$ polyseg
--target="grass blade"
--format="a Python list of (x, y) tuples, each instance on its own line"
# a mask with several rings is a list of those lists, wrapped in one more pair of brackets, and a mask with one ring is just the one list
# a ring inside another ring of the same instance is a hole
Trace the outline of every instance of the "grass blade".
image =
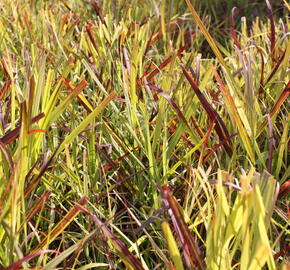
[(16, 270), (20, 269), (22, 264), (36, 257), (46, 253), (54, 253), (58, 254), (60, 252), (53, 250), (43, 250), (27, 255), (21, 259), (16, 262), (5, 268), (2, 269), (5, 270)]
[(70, 144), (74, 139), (74, 138), (78, 136), (78, 134), (82, 132), (82, 130), (92, 122), (94, 118), (98, 116), (105, 108), (109, 103), (112, 99), (113, 100), (116, 96), (115, 92), (112, 92), (90, 113), (79, 125), (79, 126), (74, 129), (65, 139), (61, 144), (56, 153), (56, 155), (57, 155), (62, 152), (62, 151), (65, 147), (66, 144)]
[[(186, 78), (189, 82), (192, 88), (195, 92), (199, 99), (203, 107), (206, 111), (208, 115), (212, 122), (218, 121), (214, 127), (220, 139), (220, 140), (224, 141), (229, 135), (227, 128), (223, 121), (218, 114), (211, 105), (205, 98), (202, 94), (194, 80), (184, 68), (182, 68), (184, 74)], [(224, 146), (229, 156), (233, 155), (232, 154), (232, 151), (230, 146), (228, 142), (224, 144)]]
[(127, 266), (131, 265), (130, 269), (139, 270), (144, 270), (144, 269), (140, 261), (136, 259), (134, 255), (130, 252), (123, 242), (119, 240), (111, 230), (99, 219), (94, 215), (92, 214), (86, 209), (80, 205), (79, 206), (79, 210), (91, 217), (97, 226), (103, 233), (111, 242), (119, 253), (121, 254), (121, 257), (124, 261)]
[(199, 248), (190, 231), (183, 217), (179, 207), (169, 188), (165, 185), (162, 186), (163, 194), (163, 198), (165, 202), (165, 205), (168, 205), (171, 212), (169, 212), (175, 229), (179, 236), (181, 242), (184, 247), (187, 259), (190, 263), (193, 268), (197, 267), (197, 269), (206, 269), (205, 263), (203, 257)]
[(73, 220), (80, 212), (78, 205), (84, 206), (87, 202), (87, 197), (83, 197), (78, 203), (73, 206), (73, 207), (62, 219), (53, 229), (39, 244), (34, 250), (34, 251), (38, 251), (49, 245), (58, 235), (62, 233), (65, 229)]

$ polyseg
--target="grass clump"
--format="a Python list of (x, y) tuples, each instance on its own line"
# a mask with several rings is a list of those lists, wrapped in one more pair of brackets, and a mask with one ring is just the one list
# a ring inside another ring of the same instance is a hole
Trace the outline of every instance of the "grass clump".
[(289, 5), (284, 1), (275, 6), (266, 0), (264, 9), (257, 9), (257, 17), (248, 16), (249, 1), (238, 1), (238, 9), (232, 9), (236, 3), (229, 3), (224, 18), (217, 1), (213, 6), (210, 1), (77, 1), (6, 1), (0, 2), (0, 192), (0, 266), (5, 269), (166, 269), (287, 269), (289, 253), (288, 204), (289, 182), (289, 104), (287, 99), (290, 91), (289, 72), (290, 47), (289, 38)]

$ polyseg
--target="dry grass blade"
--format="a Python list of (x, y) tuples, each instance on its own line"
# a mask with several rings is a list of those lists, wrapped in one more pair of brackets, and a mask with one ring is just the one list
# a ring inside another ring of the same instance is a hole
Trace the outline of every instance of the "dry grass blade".
[(49, 250), (49, 249), (47, 250), (43, 250), (33, 253), (27, 255), (21, 259), (16, 262), (15, 262), (9, 266), (5, 268), (2, 268), (2, 270), (16, 270), (21, 269), (22, 264), (36, 257), (46, 253), (54, 253), (59, 254), (59, 252), (54, 250)]
[(205, 136), (205, 139), (202, 145), (202, 147), (201, 152), (199, 156), (199, 160), (198, 167), (200, 167), (200, 165), (204, 163), (204, 154), (207, 144), (207, 143), (209, 139), (213, 129), (216, 123), (216, 118), (211, 124)]
[[(150, 82), (154, 77), (156, 75), (162, 71), (162, 69), (163, 69), (172, 61), (175, 56), (171, 56), (169, 57), (161, 63), (161, 64), (148, 74), (145, 72), (142, 76), (140, 80), (141, 80), (146, 77), (147, 81), (149, 81)], [(182, 52), (188, 48), (188, 45), (186, 45), (182, 47), (177, 51), (176, 56), (181, 56)]]
[[(182, 1), (166, 0), (140, 1), (84, 0), (47, 1), (25, 0), (0, 0), (0, 268), (53, 270), (59, 268), (84, 270), (91, 269), (165, 269), (260, 270), (264, 267), (273, 270), (287, 261), (288, 208), (289, 176), (289, 72), (290, 43), (289, 38), (288, 1), (252, 1), (190, 0)], [(42, 251), (57, 250), (59, 254)], [(280, 191), (274, 179), (279, 179)]]
[(61, 220), (43, 240), (39, 244), (34, 250), (34, 251), (38, 251), (42, 249), (54, 240), (58, 235), (62, 233), (65, 229), (73, 220), (80, 212), (78, 205), (84, 206), (87, 202), (87, 197), (83, 197), (78, 203), (73, 206), (73, 207)]
[(270, 117), (272, 118), (279, 110), (282, 105), (287, 99), (290, 93), (290, 80), (289, 80), (285, 88), (276, 102), (274, 106), (271, 110), (270, 113)]
[(284, 197), (285, 196), (290, 194), (290, 179), (287, 180), (281, 185), (279, 190), (278, 199), (280, 199)]
[(190, 2), (190, 0), (186, 0), (186, 2), (194, 18), (201, 30), (209, 44), (212, 49), (214, 53), (217, 57), (221, 64), (225, 67), (226, 67), (226, 65), (222, 55), (220, 52), (220, 51), (215, 43), (214, 39), (211, 36), (207, 30), (204, 24), (200, 18), (198, 14)]
[(237, 38), (236, 31), (234, 27), (234, 16), (236, 11), (236, 7), (235, 6), (232, 10), (230, 17), (230, 27), (231, 35), (235, 45), (236, 45), (238, 49), (241, 49), (241, 46)]
[[(43, 270), (53, 270), (58, 269), (57, 267), (58, 265), (62, 265), (65, 260), (66, 266), (67, 270), (68, 269), (70, 265), (74, 265), (75, 261), (77, 261), (81, 251), (88, 242), (92, 241), (96, 234), (97, 230), (98, 229), (95, 229), (80, 240), (76, 243), (63, 251), (57, 256), (56, 256), (41, 268)], [(103, 264), (91, 263), (89, 269), (93, 268), (95, 266), (108, 266), (108, 264)], [(85, 266), (83, 269), (87, 269)], [(83, 268), (79, 268), (77, 269), (81, 269)]]
[[(21, 127), (18, 127), (13, 130), (9, 132), (1, 138), (0, 139), (1, 142), (5, 144), (8, 144), (18, 138), (20, 131)], [(45, 116), (44, 113), (42, 113), (32, 118), (31, 123), (32, 124), (37, 122)]]
[(45, 162), (41, 168), (39, 173), (29, 184), (26, 188), (24, 192), (25, 197), (26, 196), (30, 193), (31, 193), (33, 189), (34, 189), (41, 179), (42, 177), (48, 169), (52, 162), (55, 156), (58, 149), (57, 147), (56, 149), (49, 159), (49, 160)]
[(274, 140), (273, 126), (269, 114), (267, 116), (269, 128), (269, 136), (270, 134), (269, 141), (269, 155), (267, 168), (268, 172), (270, 172), (271, 174), (272, 168), (273, 156)]
[[(26, 218), (24, 222), (25, 222), (25, 224), (30, 222), (43, 208), (48, 199), (52, 192), (53, 191), (45, 191), (37, 200), (37, 201), (34, 205), (30, 210), (28, 213)], [(18, 234), (23, 228), (23, 224), (19, 229)]]
[(50, 117), (50, 122), (52, 122), (56, 120), (64, 109), (66, 108), (73, 98), (79, 95), (84, 89), (87, 85), (87, 81), (86, 80), (82, 80), (75, 88), (74, 87), (72, 91), (57, 107), (53, 112), (51, 118)]
[[(84, 107), (88, 112), (91, 112), (93, 109), (92, 105), (90, 103), (85, 97), (82, 93), (79, 93), (77, 96), (77, 98), (79, 101)], [(65, 82), (64, 82), (65, 84), (72, 92), (76, 90), (76, 87), (69, 79), (65, 78)]]
[(285, 50), (277, 61), (272, 70), (268, 76), (268, 77), (263, 85), (263, 87), (268, 84), (277, 72), (279, 69), (282, 64), (283, 66), (283, 62), (287, 61), (287, 54), (288, 56), (287, 52), (287, 50), (289, 54), (290, 52), (289, 53), (290, 49), (290, 44), (288, 47), (289, 49)]
[(202, 269), (206, 269), (206, 268), (203, 256), (187, 225), (183, 217), (178, 204), (172, 194), (169, 188), (165, 185), (162, 186), (163, 192), (163, 198), (166, 206), (167, 204), (170, 210), (169, 213), (173, 223), (173, 225), (181, 243), (184, 248), (184, 251), (186, 255), (186, 259), (190, 262), (192, 268)]
[(148, 83), (148, 86), (153, 90), (154, 90), (164, 97), (169, 103), (177, 114), (179, 118), (183, 121), (190, 131), (190, 129), (191, 129), (188, 123), (188, 122), (183, 114), (177, 105), (171, 97), (161, 89), (154, 85), (150, 83)]
[(207, 161), (218, 149), (220, 147), (229, 140), (233, 138), (233, 137), (238, 135), (238, 133), (236, 133), (232, 135), (227, 138), (223, 141), (220, 142), (211, 149), (208, 154), (204, 157), (203, 162), (204, 165)]
[[(248, 124), (247, 118), (244, 118), (245, 114), (243, 110), (239, 111), (228, 89), (226, 88), (222, 88), (224, 97), (229, 105), (229, 107), (232, 111), (233, 116), (235, 120), (242, 140), (247, 151), (251, 161), (254, 162), (255, 158), (254, 151), (247, 133), (245, 132), (245, 128)], [(190, 0), (186, 0), (187, 5), (189, 8), (197, 24), (200, 28), (208, 43), (212, 49), (218, 60), (221, 65), (225, 70), (226, 75), (230, 80), (234, 90), (237, 91), (237, 86), (229, 68), (226, 63), (221, 53), (214, 40), (206, 28), (204, 24), (196, 11), (190, 2)], [(224, 146), (227, 147), (229, 146)]]
[(140, 261), (136, 259), (136, 258), (128, 249), (121, 240), (120, 241), (112, 231), (99, 219), (94, 215), (92, 214), (86, 209), (81, 205), (77, 205), (78, 209), (93, 219), (97, 226), (104, 234), (107, 238), (113, 244), (116, 249), (120, 254), (122, 259), (123, 259), (125, 264), (130, 268), (128, 269), (140, 270), (144, 270), (144, 269)]
[(239, 133), (244, 144), (246, 151), (247, 151), (252, 162), (254, 162), (255, 159), (254, 152), (250, 143), (250, 142), (249, 138), (242, 121), (239, 115), (238, 110), (233, 98), (229, 92), (227, 90), (225, 85), (223, 84), (221, 79), (218, 73), (215, 70), (215, 77), (217, 81), (222, 94), (227, 101), (230, 109), (232, 113), (235, 123), (236, 124), (239, 131)]
[(5, 157), (11, 171), (13, 171), (15, 164), (14, 164), (12, 156), (9, 150), (6, 146), (1, 140), (0, 142), (0, 148), (2, 151)]
[[(228, 136), (229, 138), (229, 134), (225, 124), (218, 114), (211, 105), (202, 94), (197, 85), (193, 79), (187, 71), (183, 68), (182, 69), (184, 74), (186, 78), (189, 82), (192, 88), (198, 97), (203, 107), (207, 113), (211, 121), (213, 122), (217, 121), (216, 125), (214, 127), (221, 141), (225, 141)], [(228, 142), (228, 140), (224, 145), (225, 148), (229, 156), (233, 155), (232, 154), (232, 150)]]
[[(280, 108), (287, 99), (290, 93), (290, 80), (289, 80), (286, 86), (278, 99), (271, 110), (269, 114), (271, 118), (277, 114), (279, 112)], [(265, 119), (260, 125), (258, 129), (258, 136), (259, 136), (267, 124), (268, 119)]]
[(99, 53), (98, 50), (98, 46), (96, 41), (92, 32), (92, 24), (90, 23), (88, 23), (86, 27), (86, 30), (93, 45), (96, 51)]
[(271, 43), (271, 53), (272, 61), (275, 62), (275, 57), (276, 59), (275, 52), (276, 43), (275, 36), (275, 26), (273, 13), (269, 0), (266, 0), (268, 11), (268, 16), (270, 20), (271, 29), (269, 38)]
[(11, 85), (11, 80), (9, 76), (8, 78), (0, 90), (0, 101), (3, 100), (4, 97), (7, 91)]

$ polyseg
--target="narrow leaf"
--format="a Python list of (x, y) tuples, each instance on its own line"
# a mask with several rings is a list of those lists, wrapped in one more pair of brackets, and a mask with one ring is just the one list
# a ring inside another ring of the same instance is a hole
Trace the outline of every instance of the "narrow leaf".
[[(218, 114), (211, 105), (202, 94), (194, 80), (186, 70), (182, 67), (183, 72), (186, 78), (189, 82), (192, 88), (196, 94), (200, 101), (203, 107), (207, 113), (212, 122), (218, 121), (214, 127), (220, 139), (220, 140), (224, 141), (228, 136), (229, 138), (229, 133), (223, 121)], [(230, 146), (228, 142), (224, 144), (224, 146), (229, 156), (233, 155), (232, 154), (232, 151)]]
[(109, 102), (115, 98), (116, 94), (115, 92), (111, 92), (104, 100), (79, 124), (79, 126), (74, 129), (65, 139), (61, 144), (56, 154), (57, 155), (62, 152), (62, 151), (65, 147), (66, 144), (70, 144), (86, 126), (90, 124), (93, 120), (96, 117), (102, 112), (109, 103)]
[(173, 222), (175, 229), (179, 236), (181, 242), (185, 249), (186, 255), (187, 253), (187, 258), (190, 262), (193, 268), (197, 267), (199, 269), (206, 269), (205, 263), (201, 251), (198, 246), (196, 242), (191, 234), (177, 203), (170, 190), (166, 185), (162, 186), (163, 191), (162, 195), (166, 206), (168, 206), (171, 211), (169, 213)]
[[(40, 250), (51, 243), (58, 235), (62, 233), (65, 229), (73, 220), (80, 212), (80, 211), (76, 203), (73, 207), (60, 221), (47, 236), (46, 238), (42, 240), (40, 244), (36, 247), (34, 251), (38, 251)], [(79, 201), (78, 205), (85, 205), (87, 202), (87, 197), (85, 196)]]

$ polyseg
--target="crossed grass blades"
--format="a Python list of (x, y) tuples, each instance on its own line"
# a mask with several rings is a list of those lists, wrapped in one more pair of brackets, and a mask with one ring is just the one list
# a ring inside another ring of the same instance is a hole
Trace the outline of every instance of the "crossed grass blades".
[(0, 269), (246, 269), (287, 269), (289, 254), (289, 154), (289, 62), (290, 56), (288, 4), (285, 0), (278, 3), (251, 1), (235, 1), (236, 6), (230, 1), (179, 1), (82, 1), (78, 0), (56, 1), (7, 1), (0, 1), (0, 250)]

